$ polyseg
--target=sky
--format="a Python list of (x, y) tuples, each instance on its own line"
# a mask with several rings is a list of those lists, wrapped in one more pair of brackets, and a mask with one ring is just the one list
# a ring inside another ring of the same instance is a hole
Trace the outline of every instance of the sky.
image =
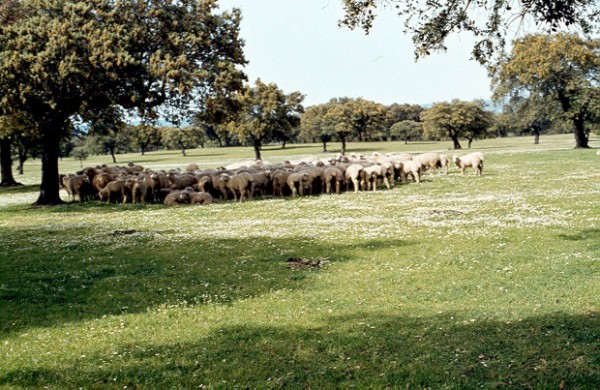
[(475, 61), (470, 59), (473, 40), (467, 36), (454, 36), (448, 42), (448, 51), (434, 54), (415, 62), (411, 37), (402, 33), (402, 20), (391, 10), (380, 12), (369, 35), (360, 30), (354, 31), (338, 26), (338, 21), (343, 15), (341, 0), (219, 0), (221, 11), (236, 7), (242, 11), (241, 36), (245, 41), (245, 54), (249, 64), (244, 68), (251, 84), (258, 78), (267, 83), (273, 82), (286, 93), (298, 91), (306, 95), (304, 102), (305, 106), (324, 103), (335, 97), (360, 97), (388, 105), (393, 103), (428, 104), (451, 100), (456, 98), (467, 101), (491, 98), (490, 82), (485, 69)]

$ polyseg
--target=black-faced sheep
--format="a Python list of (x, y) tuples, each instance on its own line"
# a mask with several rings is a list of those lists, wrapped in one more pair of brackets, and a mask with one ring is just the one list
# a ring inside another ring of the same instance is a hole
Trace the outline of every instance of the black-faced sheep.
[(483, 153), (479, 152), (474, 152), (460, 157), (456, 155), (453, 156), (453, 160), (457, 167), (461, 170), (461, 174), (464, 175), (465, 173), (465, 168), (472, 167), (475, 175), (482, 175), (483, 167), (484, 157)]

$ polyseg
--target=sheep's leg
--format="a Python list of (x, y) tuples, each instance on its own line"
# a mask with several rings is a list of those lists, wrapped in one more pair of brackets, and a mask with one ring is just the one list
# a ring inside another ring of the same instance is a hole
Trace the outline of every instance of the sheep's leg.
[(383, 178), (384, 184), (385, 184), (387, 189), (390, 190), (391, 186), (390, 187), (390, 183), (387, 178), (387, 177), (384, 176)]

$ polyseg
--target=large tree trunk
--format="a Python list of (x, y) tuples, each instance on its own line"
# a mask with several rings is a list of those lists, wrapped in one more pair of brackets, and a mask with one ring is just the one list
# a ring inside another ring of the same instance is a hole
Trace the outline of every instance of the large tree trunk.
[(254, 139), (253, 144), (254, 149), (255, 153), (255, 159), (258, 160), (262, 160), (261, 157), (261, 151), (260, 153), (261, 145), (261, 140), (259, 139)]
[(574, 128), (574, 133), (576, 144), (575, 148), (589, 148), (588, 139), (588, 135), (585, 130), (584, 124), (583, 115), (577, 114), (573, 120)]
[(345, 156), (346, 150), (346, 141), (345, 137), (342, 137), (341, 140), (342, 145), (341, 149), (341, 153), (344, 157)]
[(327, 152), (327, 141), (322, 141), (323, 147), (323, 152)]
[(453, 144), (453, 148), (456, 150), (462, 149), (462, 147), (458, 139), (458, 135), (454, 135), (452, 136)]
[(113, 164), (116, 164), (117, 162), (115, 154), (114, 149), (111, 148), (109, 151), (112, 158)]
[[(59, 194), (59, 175), (58, 162), (60, 151), (60, 136), (59, 136), (62, 123), (55, 129), (44, 129), (47, 133), (42, 139), (42, 159), (40, 193), (38, 198), (34, 205), (56, 205), (64, 203)], [(57, 130), (54, 132), (51, 130)]]
[(539, 144), (540, 137), (540, 133), (538, 129), (534, 130), (534, 144), (537, 145)]
[(1, 177), (0, 186), (5, 187), (22, 185), (19, 183), (14, 179), (12, 171), (11, 141), (9, 138), (0, 139), (0, 165)]
[[(584, 116), (580, 112), (574, 115), (572, 120), (574, 128), (573, 130), (575, 138), (576, 144), (575, 148), (589, 148), (588, 141), (588, 137), (585, 131), (584, 122)], [(572, 107), (570, 99), (564, 92), (560, 91), (559, 90), (558, 95), (564, 114), (569, 114)]]

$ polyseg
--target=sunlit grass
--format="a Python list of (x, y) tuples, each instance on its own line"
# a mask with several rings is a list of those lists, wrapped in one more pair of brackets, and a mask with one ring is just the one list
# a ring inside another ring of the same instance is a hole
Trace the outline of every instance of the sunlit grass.
[[(145, 387), (276, 388), (386, 388), (472, 388), (476, 387), (597, 388), (600, 383), (599, 295), (600, 287), (600, 158), (592, 151), (573, 151), (570, 136), (542, 137), (542, 145), (534, 146), (529, 138), (482, 141), (473, 145), (486, 153), (483, 177), (461, 176), (454, 167), (448, 176), (426, 174), (422, 184), (400, 185), (390, 191), (285, 199), (264, 199), (241, 204), (225, 203), (194, 207), (144, 205), (69, 204), (52, 208), (30, 208), (36, 187), (0, 192), (0, 387), (103, 388)], [(194, 155), (187, 159), (163, 152), (133, 160), (144, 165), (185, 166), (188, 162), (234, 162), (234, 152), (228, 149), (210, 149), (221, 156)], [(443, 150), (445, 143), (350, 144), (368, 150), (412, 151)], [(288, 257), (327, 259), (325, 268), (296, 270), (287, 267)], [(320, 144), (296, 149), (267, 151), (265, 159), (283, 160), (287, 152), (298, 157), (320, 151)], [(62, 161), (61, 171), (78, 170), (78, 161)], [(251, 149), (241, 150), (240, 160), (252, 158)], [(91, 157), (86, 166), (103, 162)]]

